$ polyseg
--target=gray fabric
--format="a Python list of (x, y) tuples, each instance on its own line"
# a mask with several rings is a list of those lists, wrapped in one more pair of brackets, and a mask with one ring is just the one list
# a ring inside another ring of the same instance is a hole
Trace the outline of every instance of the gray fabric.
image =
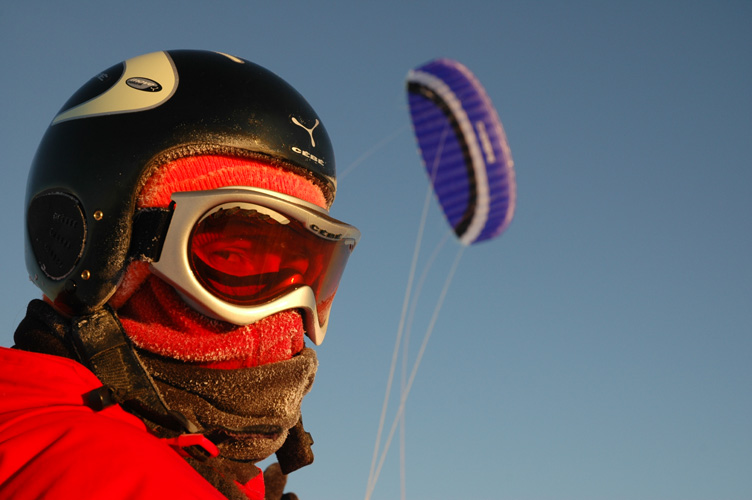
[(290, 360), (251, 368), (228, 370), (202, 368), (151, 355), (139, 350), (139, 355), (156, 384), (168, 407), (181, 413), (200, 427), (205, 435), (218, 444), (222, 457), (243, 462), (257, 462), (271, 455), (281, 447), (287, 437), (288, 431), (300, 420), (300, 408), (303, 396), (310, 391), (318, 364), (315, 351), (306, 348)]

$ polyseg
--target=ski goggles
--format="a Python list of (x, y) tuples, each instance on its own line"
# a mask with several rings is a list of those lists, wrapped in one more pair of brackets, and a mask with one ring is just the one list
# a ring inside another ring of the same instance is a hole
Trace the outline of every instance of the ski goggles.
[(207, 191), (179, 192), (172, 195), (174, 210), (167, 230), (159, 259), (151, 263), (154, 273), (173, 286), (181, 297), (192, 307), (204, 315), (238, 325), (247, 325), (282, 310), (297, 309), (302, 310), (306, 333), (317, 346), (322, 342), (326, 332), (330, 307), (348, 259), (360, 237), (359, 229), (330, 217), (326, 210), (297, 198), (262, 189), (243, 187), (230, 187)]

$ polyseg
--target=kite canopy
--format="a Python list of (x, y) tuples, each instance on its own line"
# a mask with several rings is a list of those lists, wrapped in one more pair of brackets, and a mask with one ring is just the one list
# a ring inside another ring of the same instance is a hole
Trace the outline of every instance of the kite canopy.
[(516, 189), (511, 152), (498, 115), (484, 89), (472, 73), (461, 63), (447, 59), (438, 59), (410, 71), (407, 77), (408, 100), (413, 127), (424, 164), (442, 209), (449, 223), (462, 243), (468, 245), (492, 238), (502, 233), (512, 220), (515, 206)]

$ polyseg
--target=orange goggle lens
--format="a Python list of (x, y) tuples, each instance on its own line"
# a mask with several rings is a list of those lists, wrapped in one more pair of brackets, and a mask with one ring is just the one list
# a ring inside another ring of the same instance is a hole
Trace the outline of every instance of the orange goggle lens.
[(215, 211), (198, 222), (191, 235), (189, 245), (189, 260), (193, 273), (204, 288), (217, 297), (230, 303), (243, 306), (251, 306), (265, 303), (296, 287), (308, 286), (313, 290), (320, 314), (328, 309), (328, 304), (335, 293), (349, 256), (356, 244), (353, 240), (329, 239), (321, 236), (296, 219), (276, 218), (256, 210), (235, 207)]

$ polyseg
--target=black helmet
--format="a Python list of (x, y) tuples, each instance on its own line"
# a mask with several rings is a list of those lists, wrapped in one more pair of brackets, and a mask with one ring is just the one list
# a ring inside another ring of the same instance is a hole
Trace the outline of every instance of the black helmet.
[(30, 171), (26, 197), (26, 264), (32, 281), (59, 306), (74, 314), (88, 313), (101, 307), (114, 292), (127, 262), (136, 197), (147, 178), (164, 163), (181, 157), (204, 154), (220, 154), (264, 159), (306, 177), (318, 184), (331, 204), (336, 190), (335, 165), (331, 142), (316, 112), (296, 90), (272, 72), (248, 61), (220, 53), (190, 50), (155, 52), (124, 61), (95, 76), (70, 98), (53, 120), (39, 146)]

